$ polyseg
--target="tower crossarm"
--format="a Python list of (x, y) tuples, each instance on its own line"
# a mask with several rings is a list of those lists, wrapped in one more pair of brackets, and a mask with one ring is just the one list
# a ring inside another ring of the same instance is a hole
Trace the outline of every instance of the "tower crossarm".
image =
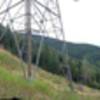
[(0, 16), (1, 15), (7, 12), (21, 4), (24, 0), (21, 0), (19, 1), (8, 8), (7, 8), (0, 12)]
[(47, 10), (49, 12), (54, 15), (54, 16), (59, 17), (59, 14), (56, 13), (43, 4), (37, 0), (35, 0), (36, 3)]

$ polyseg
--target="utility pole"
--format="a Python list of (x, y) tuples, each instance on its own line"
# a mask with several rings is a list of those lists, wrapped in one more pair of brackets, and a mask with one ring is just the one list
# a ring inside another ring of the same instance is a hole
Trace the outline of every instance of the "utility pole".
[(27, 71), (27, 75), (28, 79), (32, 79), (32, 63), (31, 65), (32, 61), (32, 38), (31, 25), (31, 0), (25, 0), (25, 9), (26, 17), (25, 15), (26, 21), (25, 26), (26, 32), (27, 36), (26, 34), (27, 38), (26, 36), (27, 40), (27, 45), (28, 43), (27, 48), (27, 52), (28, 50), (27, 57), (28, 66)]

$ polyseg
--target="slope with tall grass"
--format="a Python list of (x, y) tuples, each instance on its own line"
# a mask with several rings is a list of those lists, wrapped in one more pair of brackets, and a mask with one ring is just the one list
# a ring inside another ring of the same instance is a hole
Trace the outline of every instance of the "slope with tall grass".
[(87, 87), (83, 86), (84, 90), (83, 91), (79, 91), (78, 88), (79, 85), (75, 85), (76, 89), (75, 91), (71, 91), (68, 85), (68, 81), (62, 77), (60, 77), (44, 71), (44, 70), (37, 68), (34, 65), (33, 68), (34, 75), (33, 76), (33, 80), (31, 81), (26, 80), (23, 76), (23, 68), (26, 68), (26, 64), (21, 61), (15, 56), (3, 49), (0, 49), (0, 98), (7, 98), (18, 97), (23, 99), (24, 100), (100, 100), (99, 92), (96, 90), (91, 89)]

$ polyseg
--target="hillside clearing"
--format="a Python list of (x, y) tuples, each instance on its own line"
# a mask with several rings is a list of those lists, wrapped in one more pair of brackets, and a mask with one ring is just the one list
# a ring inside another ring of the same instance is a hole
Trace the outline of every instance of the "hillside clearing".
[[(2, 49), (0, 49), (0, 98), (8, 98), (16, 96), (22, 98), (24, 100), (100, 100), (100, 93), (96, 90), (91, 89), (87, 87), (83, 86), (84, 87), (84, 91), (83, 92), (79, 92), (77, 89), (78, 92), (75, 92), (71, 91), (68, 85), (68, 81), (67, 81), (62, 77), (46, 72), (43, 70), (35, 67), (35, 69), (33, 69), (37, 71), (36, 73), (34, 70), (35, 74), (33, 77), (34, 80), (30, 82), (29, 81), (24, 79), (22, 75), (23, 75), (23, 68), (20, 67), (23, 67), (21, 62), (17, 57), (6, 51)], [(26, 66), (24, 63), (24, 67), (26, 68)]]

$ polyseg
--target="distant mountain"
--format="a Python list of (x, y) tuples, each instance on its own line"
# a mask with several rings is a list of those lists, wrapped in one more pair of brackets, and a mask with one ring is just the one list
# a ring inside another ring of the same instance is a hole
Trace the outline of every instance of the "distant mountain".
[[(78, 60), (82, 59), (81, 60), (85, 58), (87, 58), (89, 62), (97, 66), (100, 66), (100, 47), (94, 46), (95, 45), (85, 44), (77, 44), (69, 42), (66, 42), (66, 51), (65, 49), (66, 53), (68, 50), (68, 54), (71, 58), (80, 59)], [(44, 37), (44, 44), (45, 44), (51, 47), (52, 48), (53, 48), (59, 51), (60, 52), (64, 51), (62, 50), (64, 43), (64, 42), (59, 40), (47, 37)], [(33, 40), (37, 41), (35, 42), (40, 42), (41, 38), (41, 36), (35, 35), (33, 35)]]

